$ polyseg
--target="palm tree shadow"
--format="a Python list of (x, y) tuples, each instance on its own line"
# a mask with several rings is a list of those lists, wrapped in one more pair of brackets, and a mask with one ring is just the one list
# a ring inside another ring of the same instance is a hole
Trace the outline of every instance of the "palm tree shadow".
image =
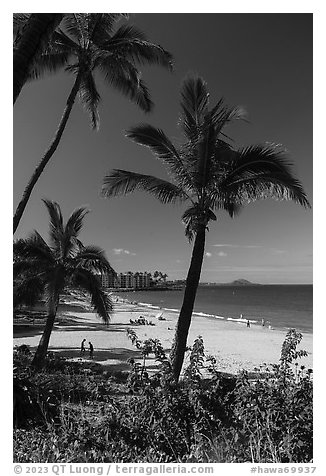
[(37, 324), (14, 324), (13, 329), (13, 337), (20, 338), (37, 336), (42, 334), (44, 328), (43, 324)]
[[(54, 325), (53, 330), (55, 332), (75, 332), (80, 330), (88, 332), (96, 331), (119, 332), (126, 332), (127, 328), (130, 327), (130, 324), (124, 323), (105, 324), (99, 320), (98, 322), (90, 322), (81, 318), (64, 314), (59, 316)], [(43, 319), (38, 319), (34, 320), (30, 319), (24, 319), (14, 322), (13, 329), (13, 337), (20, 338), (37, 336), (43, 333), (45, 322), (45, 318)]]
[[(90, 363), (91, 362), (98, 363), (102, 366), (104, 370), (114, 373), (114, 372), (130, 370), (130, 365), (127, 360), (131, 359), (138, 360), (142, 359), (141, 351), (124, 348), (111, 348), (113, 349), (99, 348), (95, 347), (93, 359), (90, 359), (88, 351), (81, 355), (79, 348), (74, 347), (70, 348), (64, 347), (51, 347), (51, 352), (55, 352), (62, 357), (69, 359)], [(35, 350), (32, 347), (31, 350)]]

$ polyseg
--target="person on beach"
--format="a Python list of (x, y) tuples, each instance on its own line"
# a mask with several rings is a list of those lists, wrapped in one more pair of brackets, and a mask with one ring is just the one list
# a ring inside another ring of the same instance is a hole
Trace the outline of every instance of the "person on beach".
[(85, 354), (86, 350), (85, 346), (86, 338), (84, 338), (81, 343), (81, 347), (80, 351), (82, 355), (84, 352)]
[(89, 355), (90, 359), (93, 359), (94, 348), (91, 342), (89, 340)]
[(250, 328), (250, 322), (251, 321), (247, 320), (247, 328)]
[(261, 323), (262, 326), (265, 326), (265, 322), (264, 318), (262, 318)]

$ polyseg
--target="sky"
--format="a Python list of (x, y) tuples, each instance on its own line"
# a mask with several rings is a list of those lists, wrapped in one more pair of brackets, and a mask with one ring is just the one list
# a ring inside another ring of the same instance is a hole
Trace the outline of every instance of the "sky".
[[(193, 246), (187, 242), (181, 220), (184, 206), (163, 205), (152, 196), (139, 192), (123, 197), (108, 199), (99, 196), (103, 177), (115, 167), (167, 178), (164, 166), (146, 150), (125, 137), (125, 131), (132, 126), (146, 122), (162, 129), (172, 140), (180, 140), (182, 134), (177, 125), (179, 117), (180, 86), (187, 73), (196, 72), (207, 81), (212, 106), (223, 96), (228, 105), (241, 105), (248, 111), (249, 123), (242, 122), (227, 129), (238, 147), (267, 142), (282, 143), (288, 151), (295, 175), (300, 179), (311, 204), (313, 197), (313, 115), (312, 14), (253, 14), (249, 13), (231, 14), (216, 13), (144, 14), (130, 15), (130, 22), (145, 32), (150, 40), (161, 45), (174, 55), (175, 68), (173, 73), (156, 66), (142, 68), (143, 78), (149, 87), (155, 106), (153, 113), (145, 114), (118, 92), (109, 88), (97, 77), (101, 101), (100, 110), (101, 124), (98, 133), (91, 130), (88, 117), (79, 103), (75, 105), (60, 145), (35, 187), (16, 234), (15, 238), (25, 237), (36, 228), (45, 239), (48, 232), (48, 217), (42, 198), (58, 201), (66, 218), (76, 208), (82, 205), (92, 210), (86, 217), (81, 239), (85, 244), (96, 244), (104, 249), (111, 264), (117, 272), (132, 271), (163, 271), (171, 279), (185, 279)], [(211, 224), (207, 238), (201, 282), (229, 282), (240, 278), (260, 283), (312, 283), (312, 259), (313, 213), (292, 202), (265, 200), (247, 205), (238, 217), (232, 219), (224, 212), (218, 214), (218, 221)], [(13, 206), (15, 210), (28, 180), (54, 134), (73, 83), (73, 76), (63, 72), (25, 85), (14, 107), (13, 126)]]

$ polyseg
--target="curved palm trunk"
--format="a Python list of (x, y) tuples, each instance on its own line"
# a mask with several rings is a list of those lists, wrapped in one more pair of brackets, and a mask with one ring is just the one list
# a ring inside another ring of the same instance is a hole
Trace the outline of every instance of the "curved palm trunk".
[(44, 42), (55, 29), (62, 20), (63, 14), (51, 13), (40, 13), (36, 14), (31, 14), (31, 15), (26, 25), (15, 49), (13, 59), (13, 103), (15, 104), (16, 101), (26, 80), (30, 66), (35, 56), (41, 49)]
[(82, 73), (80, 72), (77, 76), (74, 85), (68, 98), (64, 112), (55, 135), (47, 151), (39, 163), (25, 189), (21, 200), (17, 207), (13, 221), (13, 232), (15, 233), (25, 209), (33, 189), (42, 172), (56, 150), (58, 146), (68, 120), (80, 86)]
[(173, 345), (170, 356), (172, 364), (173, 374), (176, 381), (178, 381), (183, 364), (187, 341), (195, 299), (200, 277), (205, 247), (205, 235), (206, 225), (200, 225), (196, 235), (189, 271), (187, 276), (183, 302), (177, 324)]
[(56, 315), (59, 301), (59, 296), (56, 296), (53, 301), (53, 302), (50, 306), (47, 319), (45, 325), (43, 333), (37, 349), (31, 364), (33, 368), (41, 368), (44, 364), (49, 344), (50, 338), (52, 331)]

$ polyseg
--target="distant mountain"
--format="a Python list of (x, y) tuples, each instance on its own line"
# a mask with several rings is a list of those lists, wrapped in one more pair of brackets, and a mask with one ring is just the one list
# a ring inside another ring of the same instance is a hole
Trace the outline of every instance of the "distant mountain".
[(232, 281), (234, 282), (229, 283), (230, 285), (239, 286), (255, 285), (258, 283), (253, 283), (245, 279), (238, 279), (236, 280)]
[(211, 286), (209, 285), (227, 286), (254, 286), (261, 285), (258, 283), (253, 283), (245, 279), (237, 279), (232, 282), (226, 283), (215, 283), (209, 282), (211, 283), (199, 283), (202, 285)]

